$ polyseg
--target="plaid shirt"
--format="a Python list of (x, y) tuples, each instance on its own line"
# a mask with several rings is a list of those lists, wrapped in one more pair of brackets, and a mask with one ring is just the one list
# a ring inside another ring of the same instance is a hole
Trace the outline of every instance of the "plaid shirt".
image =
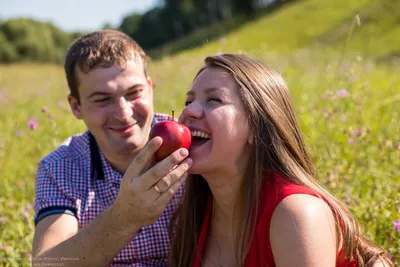
[[(39, 163), (35, 191), (35, 224), (48, 215), (64, 213), (74, 215), (78, 220), (80, 228), (84, 228), (97, 216), (113, 203), (118, 193), (122, 175), (113, 169), (102, 153), (97, 148), (97, 143), (94, 150), (90, 140), (93, 136), (88, 131), (80, 135), (73, 136), (64, 142), (59, 148), (48, 155)], [(108, 266), (155, 266), (168, 266), (168, 254), (170, 246), (168, 235), (168, 226), (171, 216), (177, 207), (178, 201), (182, 196), (183, 188), (175, 195), (159, 219), (153, 224), (141, 228), (135, 237), (114, 259)], [(166, 115), (155, 114), (152, 124), (170, 118)]]

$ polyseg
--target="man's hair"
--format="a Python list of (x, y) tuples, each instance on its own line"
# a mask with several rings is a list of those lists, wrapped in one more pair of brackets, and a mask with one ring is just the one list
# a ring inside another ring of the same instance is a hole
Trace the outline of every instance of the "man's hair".
[(71, 95), (80, 103), (80, 98), (78, 89), (79, 83), (77, 72), (78, 70), (86, 74), (96, 68), (108, 68), (116, 65), (122, 67), (128, 61), (132, 59), (136, 60), (141, 59), (143, 63), (145, 77), (147, 74), (147, 58), (144, 51), (137, 42), (124, 33), (116, 30), (101, 30), (84, 35), (74, 41), (67, 53), (64, 66), (67, 80)]

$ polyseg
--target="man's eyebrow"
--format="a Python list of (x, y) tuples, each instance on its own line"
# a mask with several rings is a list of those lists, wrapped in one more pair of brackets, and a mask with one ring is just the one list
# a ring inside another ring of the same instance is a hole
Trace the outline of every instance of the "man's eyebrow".
[(136, 89), (140, 87), (142, 87), (146, 85), (141, 83), (137, 83), (127, 89), (126, 91), (128, 91)]
[(87, 97), (89, 99), (95, 96), (107, 96), (111, 95), (111, 93), (100, 91), (96, 91), (92, 93)]
[[(89, 99), (95, 96), (108, 96), (112, 95), (112, 93), (101, 91), (96, 91), (92, 93), (88, 96), (88, 100)], [(126, 90), (126, 92), (137, 89), (139, 87), (145, 86), (145, 85), (141, 83), (138, 83), (130, 87)]]

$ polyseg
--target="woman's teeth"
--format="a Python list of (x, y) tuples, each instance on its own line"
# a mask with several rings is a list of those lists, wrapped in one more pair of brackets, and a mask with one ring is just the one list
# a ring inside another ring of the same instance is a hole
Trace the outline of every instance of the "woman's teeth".
[(201, 138), (210, 139), (211, 137), (210, 135), (201, 131), (191, 131), (192, 137), (197, 137)]

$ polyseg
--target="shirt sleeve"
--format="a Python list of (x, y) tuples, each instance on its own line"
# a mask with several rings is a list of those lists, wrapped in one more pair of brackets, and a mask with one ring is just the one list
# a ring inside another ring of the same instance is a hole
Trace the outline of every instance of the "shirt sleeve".
[(78, 212), (78, 206), (77, 201), (70, 197), (65, 194), (58, 184), (55, 178), (55, 175), (48, 171), (45, 164), (41, 163), (39, 165), (36, 179), (34, 208), (35, 214), (34, 221), (35, 225), (42, 219), (50, 215), (57, 214), (69, 214), (75, 216), (78, 220), (77, 210)]

